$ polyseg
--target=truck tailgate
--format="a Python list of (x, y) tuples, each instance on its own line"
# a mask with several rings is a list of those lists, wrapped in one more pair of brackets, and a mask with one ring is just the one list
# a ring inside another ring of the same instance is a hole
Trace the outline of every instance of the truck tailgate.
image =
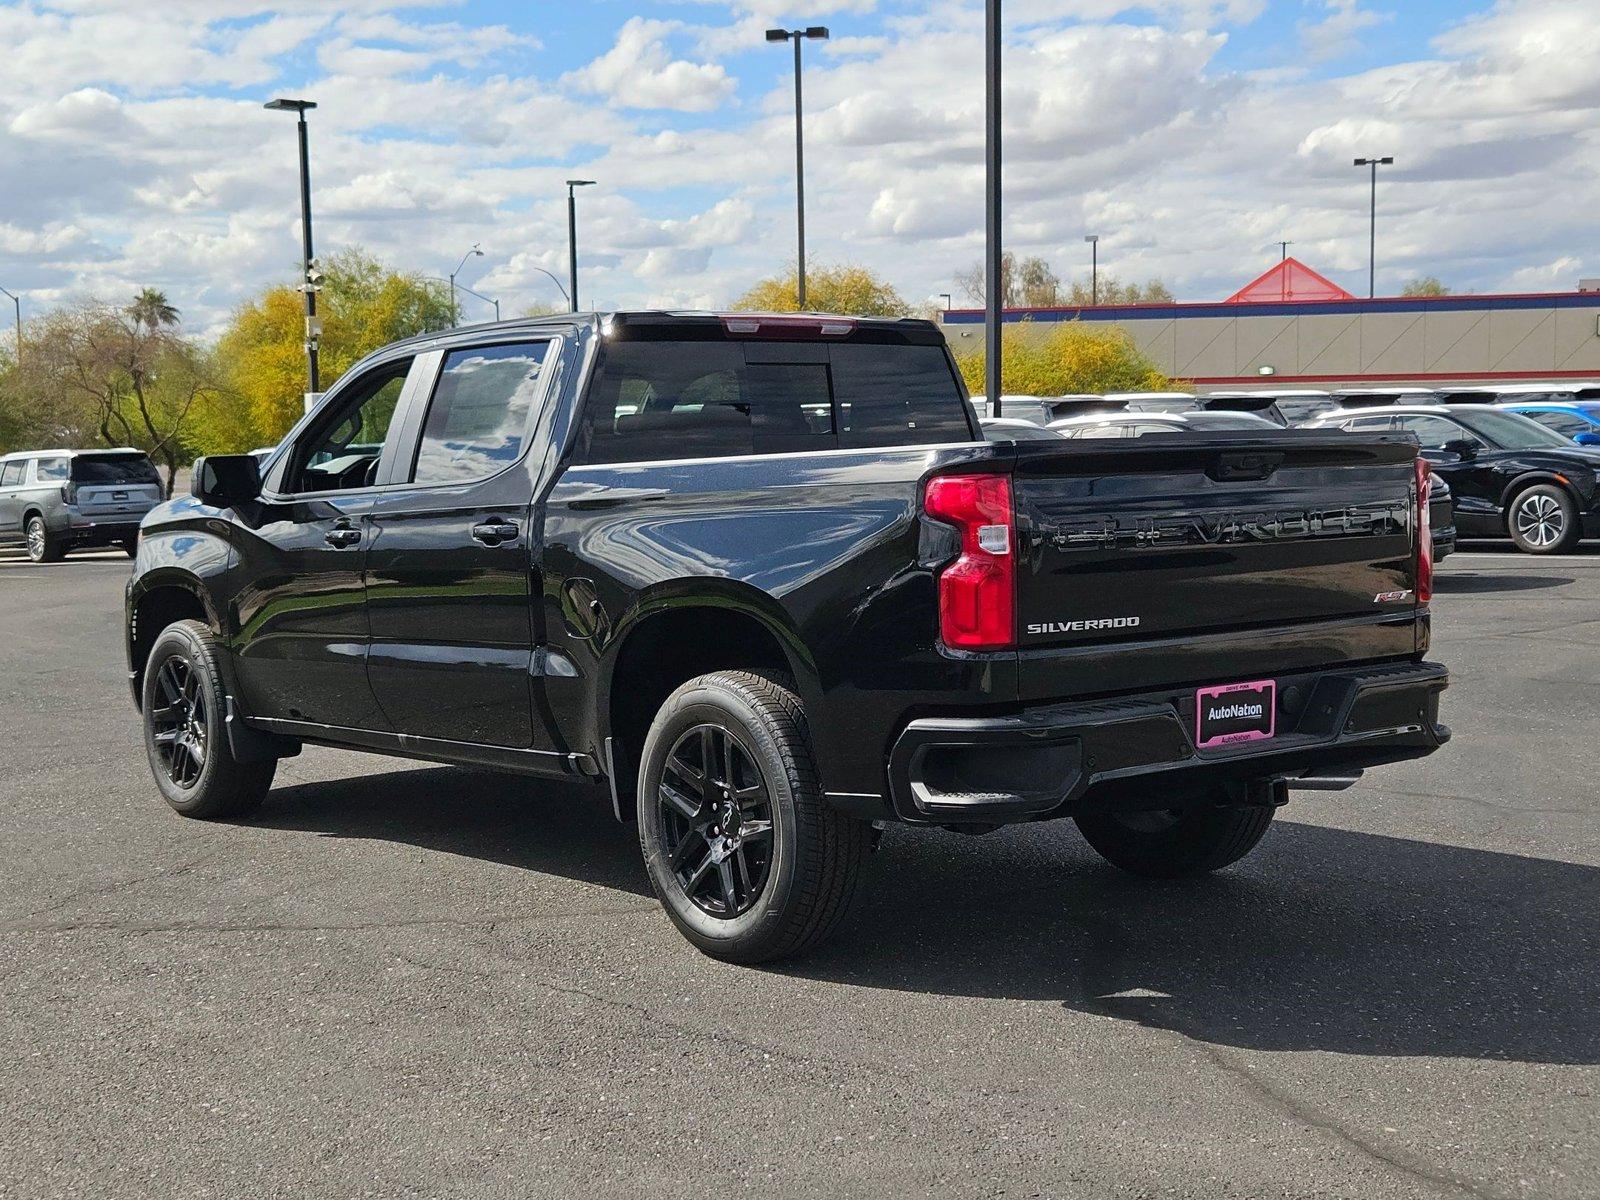
[(1410, 619), (1415, 610), (1415, 444), (1403, 437), (1291, 430), (1278, 434), (1175, 435), (1073, 442), (1065, 449), (1038, 442), (1019, 446), (1012, 472), (1017, 528), (1017, 622), (1025, 676), (1029, 650), (1128, 643), (1377, 617), (1390, 613)]

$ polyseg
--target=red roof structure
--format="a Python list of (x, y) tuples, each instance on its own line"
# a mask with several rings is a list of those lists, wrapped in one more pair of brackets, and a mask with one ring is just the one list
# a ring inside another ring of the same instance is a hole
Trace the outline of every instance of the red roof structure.
[(1289, 256), (1227, 299), (1224, 303), (1239, 304), (1277, 302), (1303, 302), (1349, 300), (1356, 299), (1353, 295), (1294, 258)]

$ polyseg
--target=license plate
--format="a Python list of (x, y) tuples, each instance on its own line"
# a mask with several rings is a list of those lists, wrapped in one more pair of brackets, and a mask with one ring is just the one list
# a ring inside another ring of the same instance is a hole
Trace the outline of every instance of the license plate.
[(1196, 747), (1203, 750), (1231, 744), (1270, 739), (1275, 733), (1276, 681), (1266, 680), (1201, 688), (1196, 692)]

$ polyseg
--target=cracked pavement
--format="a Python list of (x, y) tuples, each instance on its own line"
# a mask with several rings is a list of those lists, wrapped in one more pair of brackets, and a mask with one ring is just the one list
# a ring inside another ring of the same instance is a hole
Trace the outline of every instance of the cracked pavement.
[(1297, 795), (1254, 856), (1215, 878), (1169, 886), (1131, 881), (1101, 864), (1065, 822), (972, 837), (889, 830), (842, 935), (812, 958), (775, 969), (732, 968), (701, 957), (676, 935), (649, 895), (632, 830), (612, 823), (604, 797), (578, 788), (314, 748), (284, 764), (268, 806), (251, 822), (205, 825), (167, 811), (149, 779), (123, 677), (119, 605), (126, 560), (84, 556), (51, 566), (0, 564), (0, 1197), (643, 1196), (701, 1194), (1079, 1197), (1593, 1197), (1600, 1194), (1600, 810), (1589, 751), (1600, 733), (1600, 553), (1543, 560), (1474, 547), (1442, 566), (1434, 654), (1453, 668), (1444, 711), (1457, 740), (1434, 759), (1375, 771), (1348, 793)]

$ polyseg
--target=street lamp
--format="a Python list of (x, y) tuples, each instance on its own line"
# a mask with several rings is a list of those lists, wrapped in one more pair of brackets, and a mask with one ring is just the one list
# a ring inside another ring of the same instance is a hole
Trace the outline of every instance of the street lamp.
[(985, 0), (985, 144), (986, 156), (985, 189), (986, 242), (985, 247), (985, 373), (986, 392), (992, 416), (1001, 416), (1001, 313), (1002, 263), (1001, 190), (1002, 179), (1001, 74), (1002, 61), (1001, 0)]
[(592, 186), (597, 181), (589, 180), (569, 180), (565, 181), (568, 189), (569, 257), (569, 278), (570, 290), (568, 297), (571, 311), (578, 312), (578, 294), (575, 189), (582, 186)]
[(457, 276), (471, 257), (484, 257), (478, 243), (474, 243), (472, 247), (462, 259), (457, 268), (450, 274), (449, 279), (452, 310), (452, 319), (453, 325), (457, 323), (456, 318), (457, 309), (456, 304)]
[(1091, 306), (1098, 306), (1098, 265), (1097, 252), (1099, 235), (1088, 235), (1083, 239), (1091, 245)]
[(801, 46), (804, 40), (820, 40), (829, 38), (829, 29), (820, 25), (795, 30), (767, 29), (765, 36), (769, 43), (792, 41), (794, 54), (795, 126), (797, 217), (797, 308), (803, 312), (806, 308), (805, 209), (804, 196), (802, 72)]
[(496, 299), (489, 297), (470, 288), (465, 285), (456, 285), (460, 290), (483, 301), (492, 305), (494, 309), (496, 322), (500, 322), (500, 302)]
[(304, 296), (306, 323), (305, 349), (308, 366), (308, 396), (319, 391), (316, 301), (317, 280), (313, 278), (313, 248), (306, 112), (317, 106), (315, 102), (294, 99), (276, 98), (263, 105), (266, 109), (274, 111), (291, 111), (297, 113), (297, 121), (303, 252), (303, 278), (300, 290)]
[(558, 277), (547, 269), (530, 264), (527, 264), (533, 269), (549, 277), (558, 289), (564, 298), (570, 302), (570, 298), (566, 289), (562, 284)]
[[(454, 286), (455, 290), (464, 292), (494, 306), (496, 322), (500, 321), (500, 304), (498, 300), (487, 296), (457, 282)], [(440, 282), (449, 282), (448, 278), (442, 276), (422, 275), (421, 278), (429, 281)]]
[(1371, 203), (1369, 233), (1369, 299), (1375, 297), (1375, 234), (1376, 188), (1377, 169), (1379, 165), (1392, 165), (1395, 160), (1391, 155), (1379, 158), (1354, 158), (1354, 165), (1358, 167), (1369, 166), (1371, 170)]
[(20, 298), (3, 287), (0, 287), (0, 292), (12, 300), (15, 308), (16, 320), (16, 353), (17, 361), (20, 365), (22, 355), (22, 326), (20, 314)]

